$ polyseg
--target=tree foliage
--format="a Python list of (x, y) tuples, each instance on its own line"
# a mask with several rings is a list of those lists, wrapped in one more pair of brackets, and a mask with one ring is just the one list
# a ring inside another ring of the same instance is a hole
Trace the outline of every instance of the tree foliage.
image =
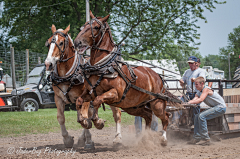
[[(174, 46), (172, 49), (172, 44), (177, 42), (180, 46), (185, 46), (189, 49), (196, 48), (197, 45), (196, 40), (200, 36), (197, 32), (198, 27), (196, 24), (197, 20), (200, 19), (206, 20), (202, 13), (206, 10), (211, 10), (215, 8), (214, 4), (226, 3), (209, 0), (200, 1), (186, 0), (111, 0), (104, 0), (100, 1), (96, 0), (90, 0), (90, 8), (95, 16), (106, 16), (107, 14), (111, 14), (109, 23), (113, 32), (114, 39), (118, 45), (119, 44), (124, 41), (126, 44), (123, 51), (126, 54), (136, 55), (137, 54), (147, 54), (155, 56), (159, 59), (172, 57), (179, 58), (174, 53)], [(22, 1), (14, 0), (0, 0), (4, 5), (0, 22), (1, 27), (4, 29), (4, 32), (8, 32), (7, 41), (12, 43), (18, 51), (28, 49), (38, 52), (47, 53), (47, 50), (44, 46), (45, 42), (50, 36), (52, 34), (50, 28), (53, 23), (58, 28), (66, 28), (70, 23), (71, 27), (70, 31), (72, 38), (76, 37), (80, 27), (85, 23), (85, 0), (78, 1), (76, 0), (26, 0)]]
[(225, 78), (226, 76), (229, 80), (229, 71), (228, 54), (232, 52), (234, 52), (234, 55), (231, 54), (230, 57), (230, 65), (231, 79), (233, 79), (233, 76), (236, 69), (240, 64), (240, 58), (239, 60), (240, 50), (240, 26), (237, 26), (239, 27), (233, 29), (233, 32), (229, 33), (228, 36), (228, 45), (225, 47), (220, 48), (220, 68), (222, 68), (225, 72)]

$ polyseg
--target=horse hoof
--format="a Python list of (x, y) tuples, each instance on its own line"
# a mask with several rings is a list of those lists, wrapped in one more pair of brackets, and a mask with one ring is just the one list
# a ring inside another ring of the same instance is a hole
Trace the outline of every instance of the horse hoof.
[(94, 142), (89, 143), (91, 144), (87, 144), (84, 146), (84, 150), (95, 150)]
[(115, 138), (113, 141), (114, 146), (116, 144), (122, 144), (122, 136), (119, 134), (118, 133), (115, 137)]
[(84, 119), (84, 120), (80, 122), (81, 126), (86, 129), (91, 129), (92, 127), (92, 121), (89, 119)]
[(105, 122), (103, 119), (99, 119), (99, 120), (96, 121), (98, 122), (94, 122), (94, 124), (96, 128), (101, 130), (104, 126)]
[(82, 137), (80, 137), (79, 136), (77, 145), (80, 147), (84, 147), (85, 145), (86, 138)]
[(66, 148), (72, 148), (74, 143), (74, 142), (73, 138), (75, 137), (70, 136), (66, 136), (68, 137), (63, 138), (63, 141)]
[(161, 142), (162, 147), (163, 146), (167, 146), (167, 140), (166, 139), (162, 139)]

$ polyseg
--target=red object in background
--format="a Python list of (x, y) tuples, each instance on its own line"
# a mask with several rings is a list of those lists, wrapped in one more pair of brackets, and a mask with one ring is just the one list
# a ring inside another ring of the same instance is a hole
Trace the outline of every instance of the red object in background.
[(3, 99), (1, 97), (0, 99), (0, 106), (5, 106), (6, 105)]
[(240, 59), (240, 54), (239, 57)]

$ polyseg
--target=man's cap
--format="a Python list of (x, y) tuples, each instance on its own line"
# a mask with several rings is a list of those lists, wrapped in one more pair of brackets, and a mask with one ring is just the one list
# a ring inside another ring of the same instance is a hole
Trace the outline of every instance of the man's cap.
[(194, 56), (191, 56), (189, 57), (187, 62), (190, 63), (198, 62), (198, 58)]

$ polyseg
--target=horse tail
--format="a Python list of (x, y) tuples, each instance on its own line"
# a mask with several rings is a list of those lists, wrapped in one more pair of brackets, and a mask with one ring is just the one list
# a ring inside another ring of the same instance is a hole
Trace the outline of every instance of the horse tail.
[[(167, 104), (172, 106), (179, 107), (183, 107), (182, 102), (178, 97), (174, 95), (170, 92), (167, 90), (165, 90), (164, 95), (168, 96), (170, 99), (170, 100), (169, 99), (167, 103)], [(171, 100), (171, 99), (175, 99), (173, 100)]]

